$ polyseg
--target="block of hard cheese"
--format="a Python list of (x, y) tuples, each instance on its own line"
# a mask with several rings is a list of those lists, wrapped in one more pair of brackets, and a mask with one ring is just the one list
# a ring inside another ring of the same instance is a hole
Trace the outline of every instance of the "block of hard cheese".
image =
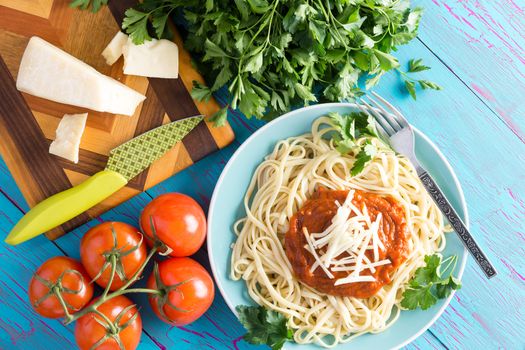
[(91, 109), (96, 111), (127, 115), (131, 116), (139, 104), (144, 100), (145, 96), (117, 81), (100, 73), (90, 66), (69, 54), (38, 37), (31, 37), (23, 55), (18, 74), (16, 85), (18, 90), (43, 98), (58, 102)]
[(69, 160), (75, 163), (78, 163), (79, 157), (79, 150), (81, 138), (85, 128), (87, 117), (87, 113), (84, 114), (64, 115), (60, 122), (56, 132), (56, 138), (51, 144), (49, 150), (50, 153)]
[(125, 34), (120, 31), (118, 31), (114, 37), (103, 51), (101, 55), (105, 58), (107, 65), (113, 65), (122, 55), (123, 46), (127, 43), (128, 39), (128, 35)]
[(158, 40), (154, 39), (147, 41), (139, 45), (134, 44), (129, 37), (125, 46), (123, 46), (124, 64), (123, 70), (125, 74), (149, 77), (164, 78), (178, 78), (178, 48), (175, 43), (165, 39)]

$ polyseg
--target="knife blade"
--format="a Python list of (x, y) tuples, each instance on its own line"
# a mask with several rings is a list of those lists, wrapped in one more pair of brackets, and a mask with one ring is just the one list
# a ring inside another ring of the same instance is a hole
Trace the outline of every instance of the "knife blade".
[(80, 184), (65, 191), (56, 194), (39, 203), (23, 216), (6, 238), (5, 242), (11, 245), (16, 245), (35, 237), (64, 223), (99, 203), (123, 187), (132, 179), (143, 171), (172, 148), (176, 144), (180, 141), (203, 120), (203, 116), (194, 116), (166, 124), (146, 132), (120, 145), (111, 151), (105, 169), (95, 174)]

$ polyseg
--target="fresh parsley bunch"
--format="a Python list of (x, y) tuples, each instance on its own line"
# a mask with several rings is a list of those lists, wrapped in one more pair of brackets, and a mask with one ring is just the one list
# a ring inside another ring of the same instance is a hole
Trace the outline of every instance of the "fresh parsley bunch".
[[(291, 106), (320, 101), (338, 101), (351, 99), (362, 94), (357, 82), (363, 77), (366, 89), (375, 86), (386, 72), (394, 69), (399, 72), (411, 97), (416, 98), (416, 84), (423, 89), (441, 90), (441, 86), (426, 80), (417, 80), (408, 75), (428, 69), (420, 60), (410, 60), (408, 72), (403, 72), (398, 61), (391, 53), (397, 46), (405, 44), (416, 37), (422, 10), (418, 8), (410, 9), (410, 0), (176, 0), (145, 0), (133, 8), (127, 9), (122, 26), (136, 44), (155, 38), (171, 37), (167, 21), (176, 9), (183, 12), (189, 33), (185, 43), (197, 59), (197, 66), (210, 83), (209, 87), (195, 82), (192, 95), (195, 99), (207, 99), (224, 84), (228, 86), (231, 107), (238, 108), (247, 116), (271, 118), (289, 110)], [(109, 0), (71, 0), (71, 6), (86, 8), (92, 3), (92, 10), (96, 11)], [(217, 125), (225, 122), (227, 106), (214, 116)]]
[[(416, 37), (421, 13), (421, 8), (410, 9), (408, 0), (205, 0), (145, 0), (141, 5), (127, 11), (123, 26), (134, 42), (138, 44), (150, 39), (152, 32), (157, 38), (166, 35), (168, 30), (166, 24), (170, 14), (176, 9), (181, 8), (187, 21), (189, 34), (185, 43), (197, 59), (199, 68), (205, 75), (210, 86), (195, 84), (192, 95), (196, 98), (205, 99), (227, 83), (231, 96), (230, 107), (237, 108), (247, 116), (261, 118), (265, 115), (270, 118), (288, 110), (290, 106), (318, 101), (337, 101), (351, 99), (362, 93), (358, 86), (359, 77), (364, 77), (367, 89), (377, 84), (385, 72), (399, 68), (399, 62), (391, 53), (399, 45), (405, 44)], [(412, 88), (411, 82), (406, 86)]]
[(376, 84), (384, 73), (399, 66), (399, 61), (389, 53), (398, 45), (405, 44), (416, 36), (421, 13), (421, 9), (410, 10), (409, 1), (335, 0), (306, 1), (302, 0), (250, 0), (246, 1), (207, 1), (198, 6), (185, 10), (185, 15), (190, 25), (186, 44), (191, 51), (201, 55), (202, 62), (211, 65), (211, 93), (226, 83), (231, 94), (231, 107), (238, 108), (246, 115), (262, 118), (270, 106), (270, 117), (288, 110), (292, 105), (305, 104), (319, 100), (336, 101), (351, 99), (361, 92), (357, 85), (360, 76), (367, 76), (366, 87), (370, 88)]

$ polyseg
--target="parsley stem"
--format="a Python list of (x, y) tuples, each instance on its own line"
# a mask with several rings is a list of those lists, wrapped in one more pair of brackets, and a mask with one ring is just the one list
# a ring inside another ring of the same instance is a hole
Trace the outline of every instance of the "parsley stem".
[(401, 76), (403, 81), (408, 81), (413, 83), (417, 83), (419, 80), (413, 78), (405, 72), (403, 71), (399, 68), (395, 68), (398, 73), (400, 73)]
[[(452, 267), (452, 269), (450, 269), (451, 273), (455, 269), (457, 262), (457, 256), (456, 255), (450, 256), (446, 259), (441, 262), (439, 272), (440, 277), (442, 277), (444, 273), (448, 271), (451, 265)], [(445, 263), (446, 265), (442, 270), (441, 268)]]

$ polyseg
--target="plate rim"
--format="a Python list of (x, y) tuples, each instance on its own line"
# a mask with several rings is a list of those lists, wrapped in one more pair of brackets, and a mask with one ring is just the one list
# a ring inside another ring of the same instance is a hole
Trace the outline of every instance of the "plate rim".
[[(211, 213), (214, 211), (217, 200), (217, 192), (229, 169), (239, 155), (259, 134), (263, 133), (281, 120), (289, 118), (306, 110), (311, 110), (335, 107), (346, 107), (357, 108), (357, 104), (349, 102), (336, 102), (332, 103), (321, 103), (300, 108), (290, 111), (278, 117), (262, 126), (244, 140), (230, 158), (221, 173), (215, 185), (210, 202), (207, 218), (207, 236), (206, 245), (208, 253), (208, 258), (216, 286), (228, 307), (238, 320), (238, 314), (235, 308), (236, 306), (231, 303), (223, 286), (219, 283), (217, 267), (212, 258), (213, 254), (213, 248), (209, 238), (213, 221)], [(464, 223), (469, 230), (470, 222), (468, 210), (463, 190), (458, 178), (453, 168), (448, 160), (437, 146), (428, 136), (412, 125), (410, 124), (416, 134), (427, 142), (433, 150), (441, 159), (452, 176), (453, 183), (458, 190), (459, 198), (459, 203), (464, 213), (465, 218)], [(403, 342), (392, 347), (389, 349), (398, 349), (409, 344), (430, 328), (443, 313), (450, 303), (455, 294), (454, 289), (442, 306), (436, 313), (432, 319), (417, 332)], [(458, 274), (458, 279), (462, 280), (469, 253), (463, 244), (463, 257), (460, 264)]]

